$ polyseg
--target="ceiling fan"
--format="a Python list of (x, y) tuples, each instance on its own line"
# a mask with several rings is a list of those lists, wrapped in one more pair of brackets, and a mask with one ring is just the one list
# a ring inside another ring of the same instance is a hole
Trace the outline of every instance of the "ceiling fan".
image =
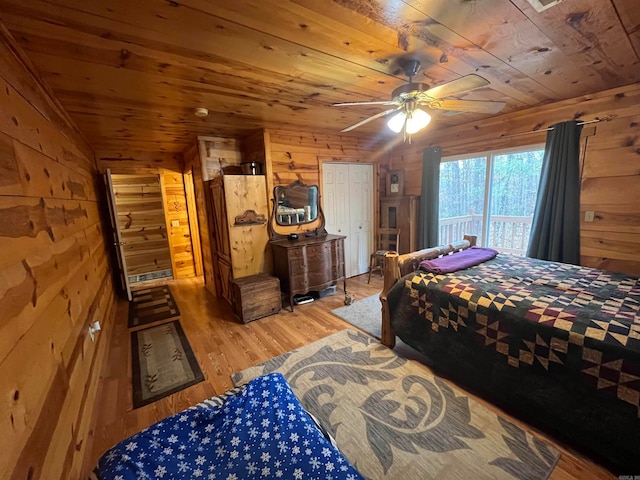
[(350, 102), (332, 104), (337, 106), (382, 105), (394, 107), (376, 114), (345, 128), (340, 132), (348, 132), (374, 120), (395, 113), (387, 124), (390, 129), (397, 133), (403, 131), (405, 136), (415, 133), (428, 125), (431, 119), (430, 115), (419, 107), (424, 106), (433, 109), (462, 112), (467, 112), (493, 114), (498, 113), (505, 106), (505, 102), (474, 101), (443, 98), (466, 92), (490, 84), (487, 80), (477, 74), (470, 74), (444, 84), (431, 88), (423, 83), (413, 83), (412, 80), (421, 67), (419, 60), (409, 60), (402, 65), (402, 70), (409, 79), (409, 83), (396, 88), (392, 93), (390, 101)]

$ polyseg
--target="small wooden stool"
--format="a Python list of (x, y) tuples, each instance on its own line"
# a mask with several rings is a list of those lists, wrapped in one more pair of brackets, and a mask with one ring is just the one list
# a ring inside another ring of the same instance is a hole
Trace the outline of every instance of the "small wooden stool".
[(232, 285), (232, 301), (234, 313), (244, 324), (254, 320), (280, 312), (281, 306), (281, 296), (279, 279), (267, 274), (258, 274), (233, 280)]

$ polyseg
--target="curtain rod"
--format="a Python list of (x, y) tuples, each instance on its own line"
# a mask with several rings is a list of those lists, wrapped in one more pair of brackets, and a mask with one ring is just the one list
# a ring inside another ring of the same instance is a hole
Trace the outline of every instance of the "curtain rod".
[[(553, 130), (553, 127), (547, 127), (549, 128), (539, 130), (535, 130), (507, 135), (502, 134), (497, 138), (507, 138), (525, 135), (544, 132)], [(604, 121), (611, 121), (618, 116), (614, 114), (612, 115), (607, 115), (601, 118), (596, 118), (592, 120), (579, 122), (578, 125), (582, 125), (594, 123), (598, 123)]]

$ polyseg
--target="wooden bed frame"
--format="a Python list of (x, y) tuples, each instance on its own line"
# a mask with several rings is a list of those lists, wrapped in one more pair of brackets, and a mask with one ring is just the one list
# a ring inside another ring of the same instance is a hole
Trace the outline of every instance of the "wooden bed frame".
[(382, 323), (381, 342), (389, 348), (394, 348), (396, 336), (391, 326), (389, 308), (387, 300), (387, 294), (392, 287), (397, 283), (400, 278), (418, 269), (421, 261), (435, 258), (469, 248), (476, 245), (477, 236), (473, 235), (465, 235), (463, 240), (447, 245), (438, 246), (401, 255), (396, 252), (390, 252), (385, 255), (384, 270), (384, 284), (383, 289), (380, 295), (380, 300), (382, 304)]

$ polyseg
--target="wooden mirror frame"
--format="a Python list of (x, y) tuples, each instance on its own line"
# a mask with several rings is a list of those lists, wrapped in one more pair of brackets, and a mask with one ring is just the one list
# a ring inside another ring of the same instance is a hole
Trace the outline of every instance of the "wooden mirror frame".
[[(271, 215), (269, 223), (269, 233), (271, 241), (286, 239), (293, 233), (310, 237), (322, 237), (328, 235), (325, 226), (325, 219), (321, 204), (320, 189), (314, 185), (310, 186), (305, 184), (299, 180), (296, 181), (288, 185), (280, 185), (274, 186), (273, 193)], [(288, 225), (282, 225), (278, 224), (276, 219), (278, 199), (276, 193), (279, 189), (296, 188), (309, 188), (314, 186), (318, 188), (317, 203), (317, 216), (315, 220), (307, 223)]]

